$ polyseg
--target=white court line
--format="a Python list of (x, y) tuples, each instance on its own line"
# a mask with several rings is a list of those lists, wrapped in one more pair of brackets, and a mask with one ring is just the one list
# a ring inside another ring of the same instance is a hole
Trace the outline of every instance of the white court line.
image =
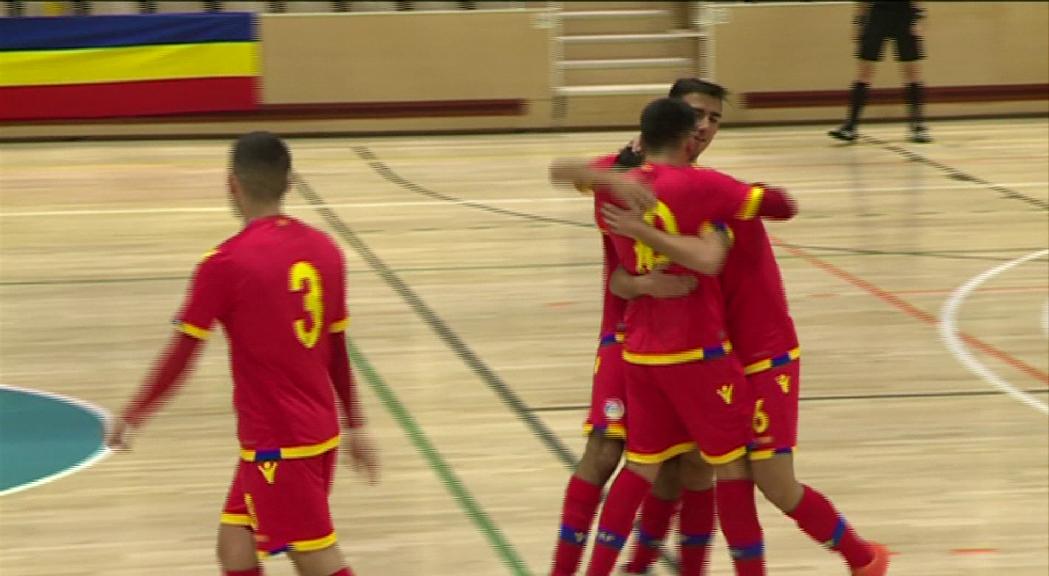
[[(0, 491), (0, 497), (16, 493), (61, 479), (93, 465), (107, 457), (111, 452), (103, 443), (95, 452), (75, 465), (39, 479)], [(110, 419), (110, 415), (106, 410), (96, 405), (83, 400), (55, 393), (0, 384), (0, 390), (8, 390), (52, 399), (79, 407), (96, 416), (104, 426)]]
[[(428, 200), (385, 202), (368, 202), (324, 203), (323, 207), (334, 208), (432, 207), (437, 206), (460, 206), (473, 204), (500, 205), (554, 203), (569, 203), (592, 202), (589, 196), (572, 196), (561, 197), (464, 199), (458, 200)], [(201, 207), (146, 208), (136, 209), (80, 209), (1, 212), (0, 218), (60, 216), (131, 215), (142, 214), (219, 213), (229, 212), (229, 207), (224, 205)], [(914, 186), (899, 187), (861, 188), (822, 188), (800, 184), (791, 184), (788, 189), (797, 191), (803, 197), (807, 193), (901, 192), (914, 191)], [(953, 184), (920, 187), (920, 191), (951, 190), (967, 187), (983, 187), (980, 183), (960, 182)], [(1020, 182), (999, 184), (1003, 186), (1017, 188), (1029, 187), (1044, 188), (1049, 182)], [(318, 207), (310, 204), (286, 204), (285, 210), (308, 210)], [(834, 181), (813, 183), (816, 184), (834, 184)]]
[(1049, 250), (1040, 250), (989, 269), (972, 278), (953, 292), (941, 308), (939, 327), (940, 335), (948, 349), (967, 369), (985, 380), (988, 384), (1012, 397), (1016, 400), (1044, 414), (1049, 415), (1049, 405), (1013, 386), (998, 376), (978, 360), (967, 349), (958, 334), (956, 315), (962, 303), (976, 288), (991, 278), (1021, 264), (1049, 254)]

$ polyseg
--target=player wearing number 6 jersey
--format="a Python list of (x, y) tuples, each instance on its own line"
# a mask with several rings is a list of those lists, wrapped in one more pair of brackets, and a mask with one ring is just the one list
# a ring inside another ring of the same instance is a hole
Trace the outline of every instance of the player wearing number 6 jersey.
[(125, 447), (128, 428), (139, 426), (173, 390), (203, 340), (208, 338), (216, 321), (224, 327), (229, 342), (240, 457), (221, 518), (218, 547), (220, 565), (228, 576), (261, 575), (258, 558), (287, 551), (301, 576), (351, 576), (337, 545), (327, 500), (341, 431), (336, 403), (341, 406), (345, 427), (350, 431), (349, 454), (354, 463), (365, 466), (373, 482), (379, 469), (370, 438), (365, 434), (345, 346), (345, 333), (349, 318), (345, 303), (345, 268), (340, 250), (325, 234), (281, 213), (281, 203), (291, 178), (291, 155), (279, 137), (262, 131), (242, 136), (233, 147), (229, 188), (234, 207), (245, 222), (244, 228), (205, 256), (196, 269), (188, 298), (175, 321), (177, 332), (169, 348), (106, 441), (113, 448)]

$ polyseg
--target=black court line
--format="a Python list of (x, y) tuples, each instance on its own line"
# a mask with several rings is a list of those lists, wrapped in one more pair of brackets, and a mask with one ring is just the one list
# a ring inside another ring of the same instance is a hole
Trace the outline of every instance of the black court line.
[[(367, 146), (357, 146), (352, 149), (362, 160), (366, 161), (375, 172), (388, 181), (419, 195), (495, 214), (549, 224), (557, 224), (588, 229), (597, 229), (593, 223), (586, 223), (500, 208), (479, 202), (471, 201), (428, 189), (399, 175), (375, 155)], [(810, 246), (782, 243), (777, 245), (802, 249), (831, 251), (859, 255), (887, 255), (924, 257), (948, 260), (952, 259), (998, 261), (1004, 262), (1010, 258), (956, 254), (951, 251), (887, 251), (841, 247)], [(978, 181), (989, 186), (996, 186), (986, 182)], [(979, 252), (979, 250), (971, 250), (967, 252)], [(789, 257), (778, 257), (782, 259)]]
[(938, 161), (926, 157), (918, 153), (898, 145), (867, 135), (860, 135), (861, 140), (880, 146), (908, 160), (920, 163), (939, 170), (947, 175), (951, 179), (979, 184), (995, 192), (1002, 198), (1010, 200), (1017, 200), (1043, 210), (1049, 210), (1049, 202), (1022, 193), (1007, 187), (980, 178)]
[(416, 194), (430, 198), (458, 204), (491, 213), (538, 222), (558, 224), (580, 228), (597, 230), (593, 223), (587, 223), (564, 219), (505, 209), (457, 197), (431, 190), (401, 176), (395, 172), (375, 155), (367, 146), (354, 146), (353, 150), (357, 156), (368, 163), (369, 167), (384, 179), (405, 189)]
[(528, 406), (469, 346), (416, 292), (387, 265), (337, 215), (301, 176), (296, 176), (296, 188), (309, 204), (313, 205), (328, 224), (409, 306), (437, 335), (532, 431), (553, 454), (566, 466), (573, 468), (578, 460), (567, 446), (538, 418), (532, 414)]
[[(856, 400), (875, 400), (925, 398), (944, 398), (967, 397), (1000, 396), (1006, 393), (994, 390), (985, 391), (962, 391), (940, 392), (908, 393), (868, 394), (820, 396), (801, 397), (799, 402), (843, 401)], [(583, 405), (559, 405), (533, 408), (533, 412), (546, 412), (577, 411), (589, 409), (589, 404)], [(1028, 389), (1023, 392), (1031, 394), (1049, 394), (1049, 389)]]

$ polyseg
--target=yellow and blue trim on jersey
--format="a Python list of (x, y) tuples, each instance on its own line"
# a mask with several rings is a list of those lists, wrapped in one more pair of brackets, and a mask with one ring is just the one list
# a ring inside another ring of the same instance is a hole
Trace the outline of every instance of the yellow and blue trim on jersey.
[(588, 436), (594, 432), (601, 433), (604, 437), (612, 439), (625, 440), (627, 435), (626, 429), (623, 424), (616, 423), (608, 424), (604, 426), (596, 427), (592, 424), (586, 422), (583, 426), (584, 435)]
[(625, 338), (624, 333), (620, 332), (616, 332), (603, 335), (600, 340), (599, 347), (603, 347), (623, 342)]
[(322, 538), (310, 540), (294, 541), (280, 548), (266, 551), (260, 550), (257, 551), (257, 556), (259, 560), (264, 560), (269, 557), (275, 556), (289, 551), (300, 552), (308, 552), (322, 550), (336, 544), (337, 540), (337, 536), (335, 532), (332, 533)]
[(747, 453), (747, 446), (741, 446), (724, 454), (718, 455), (710, 455), (701, 451), (700, 453), (703, 460), (712, 465), (717, 465), (726, 464), (745, 456)]
[(674, 445), (660, 452), (653, 454), (643, 454), (626, 450), (626, 457), (628, 461), (634, 462), (640, 464), (651, 464), (660, 463), (685, 453), (696, 449), (696, 444), (693, 442), (686, 442)]
[(199, 340), (206, 340), (211, 336), (211, 331), (197, 326), (187, 322), (176, 323), (176, 330)]
[(759, 211), (764, 195), (764, 189), (759, 186), (754, 186), (750, 189), (748, 197), (743, 206), (740, 210), (737, 216), (739, 220), (750, 220), (756, 217)]
[(786, 448), (764, 449), (760, 450), (753, 450), (752, 447), (748, 447), (748, 458), (752, 461), (761, 461), (770, 459), (776, 455), (787, 454), (792, 454), (794, 451), (794, 447)]
[(266, 449), (240, 449), (240, 455), (241, 459), (248, 462), (260, 462), (291, 459), (309, 458), (323, 454), (337, 447), (340, 442), (340, 437), (336, 436), (323, 442), (311, 445)]
[(670, 365), (684, 363), (693, 361), (712, 360), (724, 357), (732, 352), (732, 344), (726, 340), (719, 345), (682, 351), (673, 353), (638, 353), (624, 350), (623, 357), (628, 363), (643, 365)]
[(334, 322), (330, 325), (329, 330), (330, 333), (338, 333), (345, 332), (348, 328), (350, 324), (350, 318), (347, 318)]
[(251, 526), (251, 517), (247, 514), (221, 513), (220, 522), (222, 524), (238, 526)]
[(788, 364), (800, 358), (800, 347), (795, 347), (787, 352), (749, 364), (744, 367), (744, 374), (750, 376), (774, 368)]

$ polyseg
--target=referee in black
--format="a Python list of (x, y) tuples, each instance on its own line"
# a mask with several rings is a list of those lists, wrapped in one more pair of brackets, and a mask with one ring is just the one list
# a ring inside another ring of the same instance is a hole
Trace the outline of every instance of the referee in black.
[(874, 63), (881, 60), (886, 40), (891, 38), (894, 42), (897, 59), (901, 64), (903, 76), (906, 83), (905, 93), (910, 113), (910, 141), (918, 143), (932, 142), (923, 121), (922, 110), (924, 90), (920, 75), (919, 61), (924, 58), (923, 41), (923, 25), (925, 11), (918, 1), (873, 1), (869, 2), (858, 2), (854, 20), (858, 57), (858, 78), (852, 86), (848, 119), (842, 126), (827, 133), (834, 138), (851, 142), (857, 138), (857, 126), (868, 95), (869, 85), (874, 69)]

